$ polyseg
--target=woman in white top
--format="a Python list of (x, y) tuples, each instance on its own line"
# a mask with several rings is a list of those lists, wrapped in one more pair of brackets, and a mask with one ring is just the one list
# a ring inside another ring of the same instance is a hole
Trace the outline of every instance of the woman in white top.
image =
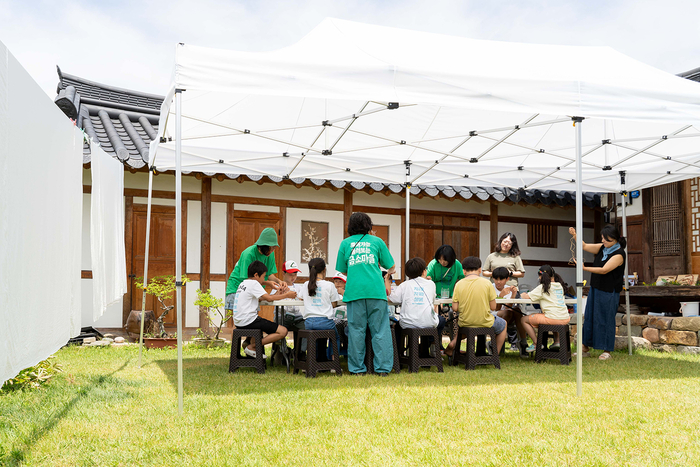
[[(536, 343), (536, 334), (533, 327), (537, 327), (540, 324), (568, 325), (570, 321), (568, 310), (564, 300), (564, 290), (560, 282), (562, 281), (560, 276), (554, 272), (553, 268), (549, 265), (542, 265), (539, 270), (540, 285), (528, 293), (521, 294), (521, 298), (530, 299), (535, 303), (539, 304), (542, 312), (523, 317), (523, 326), (531, 339)], [(535, 351), (534, 344), (527, 348), (527, 353)], [(558, 335), (553, 346), (558, 348), (559, 344), (559, 337)]]
[[(304, 308), (303, 312), (306, 330), (328, 330), (333, 329), (336, 333), (336, 342), (340, 343), (340, 338), (337, 331), (334, 319), (335, 315), (334, 309), (340, 300), (338, 293), (334, 284), (328, 281), (324, 280), (326, 272), (326, 262), (321, 258), (313, 258), (308, 262), (309, 270), (309, 281), (305, 282), (302, 287), (300, 296), (304, 302)], [(330, 359), (332, 355), (332, 349), (328, 347), (327, 357)], [(318, 360), (320, 355), (316, 355)]]

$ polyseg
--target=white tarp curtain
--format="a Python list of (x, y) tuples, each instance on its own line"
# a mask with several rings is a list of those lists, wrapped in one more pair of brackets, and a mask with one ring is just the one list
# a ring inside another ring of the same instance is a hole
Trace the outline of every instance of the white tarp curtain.
[(83, 136), (0, 42), (0, 322), (0, 383), (13, 377), (20, 371), (41, 361), (59, 349), (80, 332), (81, 302), (81, 249)]
[(119, 301), (127, 291), (124, 213), (124, 167), (119, 161), (111, 157), (93, 141), (91, 148), (91, 208), (90, 237), (93, 296), (93, 322), (97, 321), (104, 313), (107, 307)]
[[(700, 175), (700, 133), (693, 125), (700, 124), (700, 85), (645, 65), (607, 47), (572, 47), (483, 41), (326, 19), (297, 44), (274, 52), (251, 53), (178, 45), (172, 87), (162, 106), (159, 136), (174, 136), (174, 109), (170, 109), (175, 89), (182, 89), (182, 171), (372, 182), (405, 183), (405, 161), (411, 161), (411, 183), (465, 186), (503, 186), (563, 190), (575, 190), (574, 133), (570, 116), (587, 117), (583, 125), (583, 190), (618, 192), (620, 171), (627, 171), (627, 189), (637, 189)], [(153, 164), (160, 170), (174, 169), (174, 140), (163, 143), (152, 142)]]

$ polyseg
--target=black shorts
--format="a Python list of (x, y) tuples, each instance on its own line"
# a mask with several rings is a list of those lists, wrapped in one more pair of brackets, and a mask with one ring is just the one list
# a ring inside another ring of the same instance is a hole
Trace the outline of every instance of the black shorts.
[(273, 334), (277, 332), (278, 324), (260, 317), (258, 316), (253, 322), (245, 326), (237, 326), (237, 329), (258, 329), (262, 330), (265, 334)]

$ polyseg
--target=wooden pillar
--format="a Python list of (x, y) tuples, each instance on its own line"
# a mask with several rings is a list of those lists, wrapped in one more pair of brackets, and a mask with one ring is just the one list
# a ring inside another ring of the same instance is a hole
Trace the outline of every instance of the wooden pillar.
[(495, 201), (490, 204), (490, 239), (489, 252), (491, 252), (498, 241), (499, 237), (498, 224), (498, 205)]
[(353, 211), (353, 194), (347, 187), (344, 191), (344, 217), (343, 222), (344, 220), (343, 231), (343, 238), (348, 237), (347, 230), (348, 223), (351, 215)]
[[(212, 178), (203, 178), (201, 186), (201, 238), (200, 249), (201, 253), (200, 258), (200, 289), (203, 291), (210, 289), (210, 271), (211, 267), (210, 262), (211, 222), (211, 208)], [(200, 312), (199, 319), (199, 327), (205, 332), (209, 330), (209, 321), (205, 315)]]
[(133, 266), (133, 251), (133, 196), (125, 196), (125, 246), (126, 262), (127, 284), (127, 291), (123, 298), (123, 313), (122, 326), (125, 325), (131, 310), (132, 304), (132, 296), (133, 280), (136, 275), (132, 272)]

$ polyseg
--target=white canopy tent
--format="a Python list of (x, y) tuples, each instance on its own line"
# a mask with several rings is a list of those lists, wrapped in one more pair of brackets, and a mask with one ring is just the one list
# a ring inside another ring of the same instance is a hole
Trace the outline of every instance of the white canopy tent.
[[(272, 180), (304, 178), (406, 184), (408, 209), (411, 183), (463, 186), (495, 186), (576, 191), (576, 200), (581, 200), (583, 191), (622, 192), (700, 176), (700, 86), (633, 60), (606, 47), (573, 47), (483, 41), (327, 19), (297, 44), (274, 52), (250, 53), (178, 45), (172, 85), (161, 109), (159, 137), (151, 146), (151, 168), (176, 171), (179, 197), (180, 171), (269, 176)], [(579, 302), (582, 294), (581, 242), (577, 242), (577, 281)], [(576, 202), (577, 231), (582, 232), (582, 202)], [(178, 339), (181, 335), (181, 302), (178, 288)], [(578, 358), (578, 390), (581, 394), (581, 362)], [(182, 405), (182, 375), (179, 363), (180, 408)], [(176, 276), (181, 277), (178, 257)]]

